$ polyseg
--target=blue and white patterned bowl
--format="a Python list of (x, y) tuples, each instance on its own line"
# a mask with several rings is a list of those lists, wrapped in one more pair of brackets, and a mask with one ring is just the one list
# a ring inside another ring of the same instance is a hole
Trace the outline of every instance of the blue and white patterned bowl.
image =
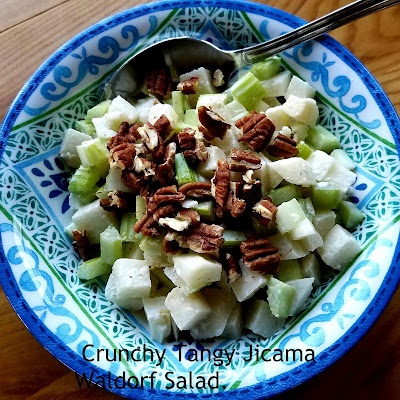
[[(154, 3), (129, 10), (100, 22), (77, 36), (61, 48), (40, 67), (21, 91), (12, 105), (1, 128), (0, 207), (1, 260), (0, 277), (2, 286), (15, 310), (40, 343), (62, 362), (80, 374), (97, 376), (142, 375), (156, 374), (155, 387), (112, 389), (116, 393), (132, 398), (163, 398), (185, 393), (192, 397), (241, 398), (244, 394), (249, 399), (271, 396), (299, 384), (326, 368), (353, 346), (372, 324), (386, 305), (400, 278), (398, 241), (400, 212), (399, 118), (380, 86), (360, 62), (338, 43), (329, 37), (297, 47), (283, 54), (284, 63), (317, 89), (322, 124), (339, 137), (342, 146), (357, 164), (358, 178), (351, 198), (366, 214), (365, 220), (353, 233), (364, 249), (361, 254), (343, 273), (330, 275), (312, 295), (300, 316), (289, 320), (281, 331), (266, 341), (250, 333), (238, 341), (216, 341), (212, 343), (186, 342), (181, 361), (175, 344), (162, 346), (154, 342), (141, 322), (105, 299), (103, 281), (79, 282), (76, 272), (79, 261), (63, 228), (71, 219), (66, 179), (58, 154), (64, 130), (83, 117), (87, 109), (97, 103), (104, 82), (125, 60), (140, 49), (162, 39), (176, 36), (189, 35), (209, 40), (225, 48), (243, 47), (274, 37), (302, 24), (298, 18), (269, 7), (238, 1), (203, 1), (191, 0)], [(82, 349), (88, 343), (99, 349), (160, 348), (167, 351), (161, 366), (155, 361), (128, 362), (87, 361), (82, 358)], [(290, 362), (245, 360), (257, 345), (261, 349), (313, 349), (316, 356), (314, 363), (296, 358)], [(164, 374), (169, 371), (186, 377), (191, 370), (195, 375), (209, 376), (219, 372), (219, 389), (172, 389)], [(234, 351), (233, 361), (228, 365), (224, 350), (222, 358), (224, 365), (216, 366), (214, 362), (188, 361), (192, 350), (205, 348)]]

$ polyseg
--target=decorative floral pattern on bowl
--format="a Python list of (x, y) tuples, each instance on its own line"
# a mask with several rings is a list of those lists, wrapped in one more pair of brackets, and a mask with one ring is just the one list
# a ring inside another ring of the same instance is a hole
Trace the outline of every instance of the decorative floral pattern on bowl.
[[(0, 186), (1, 283), (14, 308), (35, 336), (51, 353), (79, 374), (110, 375), (144, 376), (156, 372), (155, 388), (120, 389), (113, 387), (113, 391), (131, 398), (163, 398), (184, 392), (195, 398), (211, 394), (224, 398), (258, 398), (273, 395), (300, 383), (324, 369), (347, 351), (372, 324), (388, 301), (400, 278), (400, 270), (394, 270), (399, 256), (398, 245), (400, 210), (399, 120), (391, 104), (373, 77), (347, 50), (330, 38), (301, 45), (283, 54), (285, 65), (317, 89), (322, 125), (339, 136), (341, 145), (357, 164), (357, 181), (353, 187), (352, 200), (367, 215), (362, 224), (352, 231), (364, 250), (349, 268), (339, 274), (329, 274), (321, 286), (313, 293), (300, 317), (290, 319), (282, 330), (268, 340), (249, 333), (239, 341), (185, 342), (160, 345), (151, 339), (143, 319), (134, 317), (107, 300), (104, 295), (104, 282), (100, 279), (88, 282), (80, 282), (76, 274), (79, 261), (64, 230), (71, 218), (65, 175), (58, 156), (63, 131), (83, 117), (87, 109), (96, 103), (103, 84), (125, 59), (140, 49), (164, 38), (187, 35), (205, 39), (225, 48), (244, 47), (278, 35), (302, 23), (299, 19), (269, 7), (237, 1), (213, 2), (207, 0), (187, 2), (174, 1), (155, 3), (132, 9), (100, 22), (65, 45), (40, 67), (15, 100), (1, 128), (0, 147), (1, 151)], [(83, 346), (93, 344), (93, 349), (133, 349), (144, 348), (166, 350), (161, 365), (156, 359), (143, 361), (87, 361), (82, 358)], [(165, 376), (168, 371), (183, 376), (193, 375), (208, 377), (219, 371), (219, 388), (170, 388)], [(296, 354), (287, 362), (273, 361), (274, 350), (266, 355), (271, 361), (245, 360), (257, 349), (314, 349), (316, 362), (301, 360)], [(217, 356), (211, 361), (192, 361), (191, 353), (208, 348)]]

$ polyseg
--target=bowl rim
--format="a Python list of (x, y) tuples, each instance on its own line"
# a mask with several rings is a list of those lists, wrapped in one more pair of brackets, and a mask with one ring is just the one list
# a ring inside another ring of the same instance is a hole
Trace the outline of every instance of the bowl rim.
[[(321, 352), (316, 358), (314, 363), (306, 363), (269, 380), (246, 387), (213, 394), (183, 393), (172, 392), (165, 390), (147, 388), (127, 389), (111, 389), (111, 391), (125, 397), (133, 397), (161, 399), (168, 396), (173, 398), (183, 396), (195, 398), (216, 397), (224, 399), (230, 398), (239, 399), (245, 394), (252, 399), (269, 397), (288, 390), (303, 383), (329, 367), (351, 349), (371, 327), (383, 311), (393, 294), (400, 280), (400, 270), (395, 267), (400, 261), (400, 237), (399, 237), (390, 266), (376, 294), (367, 307), (348, 331), (333, 344)], [(163, 0), (130, 8), (99, 21), (76, 35), (53, 53), (32, 75), (19, 92), (7, 112), (0, 128), (0, 160), (2, 159), (10, 131), (28, 98), (56, 65), (78, 46), (94, 36), (141, 16), (154, 12), (193, 7), (199, 8), (214, 7), (244, 11), (267, 17), (276, 16), (283, 18), (285, 23), (295, 28), (306, 22), (296, 16), (270, 6), (241, 0), (218, 1), (208, 0)], [(57, 359), (73, 371), (81, 375), (85, 372), (87, 374), (102, 375), (105, 371), (80, 358), (76, 353), (64, 345), (60, 339), (46, 327), (42, 321), (34, 314), (23, 297), (4, 252), (2, 240), (0, 236), (0, 279), (1, 285), (10, 303), (18, 316), (39, 343)], [(381, 86), (364, 65), (346, 48), (328, 35), (324, 35), (319, 41), (355, 71), (366, 86), (383, 115), (395, 142), (397, 153), (400, 149), (400, 120), (394, 107)]]

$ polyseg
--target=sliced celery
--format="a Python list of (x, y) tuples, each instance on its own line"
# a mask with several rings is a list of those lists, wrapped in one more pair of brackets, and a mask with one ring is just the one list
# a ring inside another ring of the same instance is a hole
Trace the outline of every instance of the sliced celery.
[(196, 206), (191, 207), (194, 211), (198, 212), (200, 216), (206, 220), (211, 221), (215, 220), (215, 214), (214, 205), (213, 201), (209, 200), (210, 201), (203, 201), (199, 202)]
[(293, 184), (289, 184), (276, 189), (272, 190), (268, 195), (271, 199), (273, 203), (277, 206), (294, 198), (299, 198), (301, 197), (301, 193), (298, 186), (297, 186)]
[(163, 286), (170, 290), (172, 290), (175, 286), (172, 282), (165, 274), (163, 268), (155, 267), (154, 266), (150, 268), (150, 272), (152, 276), (153, 274)]
[(266, 91), (257, 78), (250, 72), (243, 76), (232, 86), (231, 90), (232, 96), (236, 99), (249, 111), (253, 110), (257, 103), (266, 95)]
[(240, 231), (225, 230), (223, 234), (224, 244), (223, 242), (223, 247), (231, 247), (238, 246), (244, 241), (247, 239), (244, 233)]
[(176, 178), (178, 182), (179, 186), (180, 186), (186, 183), (193, 182), (197, 182), (199, 178), (197, 172), (190, 167), (187, 163), (182, 152), (175, 155), (175, 170)]
[(78, 271), (78, 278), (84, 280), (89, 280), (110, 272), (111, 272), (112, 267), (110, 264), (104, 263), (100, 257), (84, 262), (79, 266)]
[(297, 156), (302, 158), (305, 159), (306, 159), (312, 154), (313, 150), (310, 146), (303, 141), (302, 141), (296, 146), (299, 151), (298, 155)]
[(287, 282), (287, 281), (299, 279), (303, 278), (302, 271), (300, 266), (298, 260), (287, 260), (281, 262), (276, 278), (283, 282)]
[(268, 295), (268, 302), (270, 306), (273, 315), (278, 318), (284, 318), (288, 317), (292, 301), (296, 291), (293, 287), (277, 279), (270, 277), (268, 280), (268, 287), (267, 291)]
[(197, 113), (198, 112), (194, 109), (187, 109), (184, 114), (183, 120), (184, 124), (185, 124), (197, 129), (198, 125), (199, 125), (199, 121)]
[(137, 218), (136, 213), (125, 213), (122, 217), (121, 221), (120, 230), (120, 234), (123, 241), (126, 241), (133, 242), (138, 240), (141, 239), (141, 234), (133, 231), (133, 227), (136, 222), (137, 222)]
[(306, 139), (306, 143), (307, 143), (317, 150), (321, 150), (327, 153), (331, 153), (334, 149), (339, 148), (339, 140), (336, 136), (331, 133), (326, 129), (320, 125), (316, 125), (315, 127), (309, 127), (308, 135)]
[(144, 198), (138, 195), (137, 197), (136, 195), (136, 216), (137, 220), (140, 220), (146, 213), (146, 203)]
[(255, 216), (251, 216), (252, 226), (253, 231), (257, 234), (256, 235), (260, 237), (265, 236), (273, 235), (277, 233), (277, 229), (275, 225), (271, 227), (268, 227), (262, 224)]
[(358, 225), (365, 217), (364, 213), (358, 209), (356, 205), (348, 201), (341, 201), (338, 206), (338, 214), (340, 218), (342, 225), (347, 229), (351, 229)]
[(90, 193), (92, 193), (95, 187), (97, 191), (96, 183), (99, 181), (100, 177), (99, 173), (97, 169), (93, 167), (88, 167), (80, 166), (75, 172), (71, 178), (69, 182), (68, 190), (72, 193), (74, 193), (80, 196), (84, 196)]
[(75, 129), (79, 131), (89, 135), (93, 137), (95, 136), (96, 130), (92, 122), (91, 122), (84, 120), (79, 120), (75, 122)]
[(274, 56), (262, 61), (254, 64), (250, 71), (257, 79), (261, 80), (265, 80), (270, 78), (274, 76), (278, 72), (280, 68), (281, 60), (279, 56)]
[(163, 237), (161, 236), (157, 237), (145, 236), (141, 239), (139, 246), (141, 250), (148, 255), (154, 257), (161, 256), (165, 254), (163, 248)]
[(311, 197), (313, 204), (316, 209), (336, 209), (341, 199), (342, 195), (339, 189), (324, 185), (324, 186), (318, 185), (312, 187)]
[(143, 238), (141, 233), (139, 233), (139, 239), (138, 241), (134, 242), (123, 242), (122, 246), (123, 252), (123, 258), (128, 258), (140, 260), (144, 260), (144, 255), (143, 250), (140, 249), (139, 244), (140, 244), (139, 240)]
[(97, 168), (102, 178), (106, 177), (108, 173), (109, 169), (109, 162), (108, 160), (109, 152), (104, 143), (98, 138), (91, 140), (87, 141), (76, 147), (83, 166), (92, 166)]
[(175, 111), (178, 115), (182, 117), (185, 111), (191, 108), (189, 101), (187, 96), (185, 95), (180, 91), (173, 91), (172, 94), (172, 105)]
[(104, 263), (108, 264), (112, 264), (119, 258), (123, 258), (122, 245), (122, 239), (117, 229), (110, 225), (107, 229), (100, 234), (100, 239), (101, 259)]
[(105, 100), (87, 111), (86, 121), (87, 121), (91, 122), (93, 118), (99, 118), (104, 116), (108, 110), (109, 107), (111, 103), (111, 100)]

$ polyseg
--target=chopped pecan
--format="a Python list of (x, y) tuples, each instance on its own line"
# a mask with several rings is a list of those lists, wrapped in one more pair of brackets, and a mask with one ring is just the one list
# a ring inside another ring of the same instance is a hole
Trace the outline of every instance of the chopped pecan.
[(267, 197), (267, 198), (260, 201), (253, 207), (253, 211), (254, 211), (257, 219), (264, 225), (268, 227), (270, 227), (274, 225), (278, 209), (277, 208), (273, 203), (270, 197)]
[(170, 70), (166, 65), (162, 67), (153, 69), (146, 77), (146, 82), (149, 93), (164, 97), (168, 97), (172, 90), (172, 80)]
[(288, 158), (297, 156), (299, 152), (296, 141), (284, 135), (279, 133), (275, 139), (274, 139), (273, 143), (268, 146), (266, 150), (269, 154), (275, 157), (284, 158)]
[(196, 145), (195, 131), (190, 128), (186, 128), (180, 132), (177, 136), (177, 138), (180, 148), (182, 151), (195, 149)]
[(166, 186), (171, 182), (174, 177), (174, 169), (176, 149), (176, 144), (171, 141), (166, 148), (164, 159), (164, 162), (158, 166), (158, 178), (161, 186)]
[(225, 81), (224, 80), (224, 76), (223, 72), (219, 69), (218, 69), (214, 72), (213, 77), (213, 86), (215, 87), (219, 87), (223, 85), (224, 85)]
[(181, 247), (179, 243), (176, 239), (176, 233), (170, 230), (165, 236), (163, 240), (163, 248), (166, 254), (167, 253), (174, 254), (178, 253), (181, 249)]
[(230, 155), (231, 161), (229, 168), (231, 171), (238, 172), (244, 172), (250, 169), (252, 170), (261, 169), (261, 161), (259, 157), (252, 153), (248, 151), (242, 151), (236, 148), (233, 148)]
[(243, 194), (243, 183), (239, 182), (230, 182), (230, 189), (228, 199), (227, 198), (226, 210), (229, 210), (233, 218), (237, 218), (243, 215), (246, 208), (246, 202), (241, 198)]
[(144, 184), (144, 176), (145, 175), (136, 173), (135, 171), (123, 170), (121, 176), (121, 181), (127, 186), (133, 189), (134, 189), (135, 193), (139, 193)]
[(266, 238), (260, 239), (252, 238), (242, 242), (240, 246), (240, 250), (243, 256), (243, 260), (244, 264), (252, 270), (259, 272), (263, 274), (275, 274), (278, 270), (281, 259), (277, 248), (272, 246), (270, 242)]
[(218, 225), (209, 225), (202, 223), (201, 224), (188, 232), (183, 234), (183, 240), (189, 248), (193, 251), (198, 253), (202, 253), (212, 255), (218, 257), (220, 249), (222, 245), (224, 240), (222, 237), (224, 230), (224, 228)]
[(142, 141), (147, 148), (151, 151), (153, 151), (159, 144), (159, 140), (160, 136), (158, 132), (154, 127), (147, 124), (143, 126), (138, 128), (138, 132)]
[[(168, 205), (162, 206), (155, 211), (152, 215), (148, 217), (144, 224), (142, 226), (140, 230), (144, 236), (154, 236), (159, 235), (161, 231), (160, 228), (159, 220), (176, 214), (178, 210), (178, 205), (174, 204), (166, 204)], [(136, 223), (133, 228), (136, 233)]]
[(243, 187), (243, 198), (247, 204), (252, 205), (258, 202), (262, 197), (261, 187), (261, 183), (257, 178), (254, 183), (250, 184), (246, 183)]
[(73, 230), (72, 233), (73, 243), (73, 247), (75, 251), (79, 254), (80, 258), (84, 261), (86, 261), (92, 258), (93, 254), (93, 246), (90, 242), (86, 235), (86, 230), (83, 231), (83, 233), (77, 230)]
[(162, 162), (163, 162), (165, 155), (165, 146), (163, 141), (158, 131), (156, 131), (158, 136), (158, 145), (153, 149), (152, 154), (151, 152), (154, 161), (158, 164)]
[(139, 174), (143, 173), (144, 177), (147, 178), (156, 174), (155, 169), (154, 163), (144, 157), (136, 156), (134, 160), (134, 163), (133, 168), (135, 172)]
[(243, 132), (243, 136), (239, 139), (239, 143), (243, 141), (247, 142), (249, 148), (255, 151), (263, 151), (268, 145), (275, 129), (275, 127), (271, 120), (269, 120), (265, 114), (259, 113), (252, 111), (250, 114), (238, 120), (235, 124), (238, 128), (242, 128)]
[(181, 232), (186, 230), (190, 227), (196, 227), (200, 222), (200, 215), (196, 211), (189, 209), (183, 209), (178, 212), (175, 218), (168, 217), (164, 218), (160, 218), (158, 221), (161, 226), (167, 227), (175, 231)]
[(212, 197), (211, 192), (211, 184), (206, 182), (192, 182), (182, 185), (179, 189), (179, 191), (184, 194), (188, 197), (190, 198), (201, 199), (208, 198)]
[(124, 192), (117, 190), (108, 193), (107, 197), (100, 199), (100, 205), (105, 211), (114, 212), (124, 211), (131, 212), (135, 211), (135, 201), (136, 195), (129, 193)]
[[(216, 171), (214, 176), (211, 181), (211, 193), (215, 199), (218, 204), (224, 209), (226, 204), (229, 192), (230, 184), (230, 173), (228, 163), (224, 160), (220, 159), (218, 162), (218, 167)], [(223, 215), (216, 214), (220, 217)]]
[(194, 130), (190, 128), (186, 128), (177, 135), (177, 140), (186, 160), (190, 165), (195, 167), (201, 162), (205, 162), (208, 157), (208, 153), (202, 141), (196, 139)]
[(181, 91), (183, 94), (187, 95), (192, 94), (196, 94), (198, 89), (199, 83), (199, 78), (197, 77), (193, 77), (187, 80), (183, 81), (181, 81), (177, 86), (177, 90)]
[(141, 125), (136, 123), (131, 125), (127, 122), (122, 122), (118, 130), (117, 135), (111, 138), (107, 144), (107, 148), (110, 150), (120, 144), (125, 143), (134, 143), (138, 140), (140, 136), (137, 130)]
[(217, 137), (223, 139), (225, 135), (228, 128), (230, 128), (230, 124), (226, 121), (219, 115), (211, 109), (201, 105), (198, 109), (198, 114), (199, 120), (202, 125), (199, 128), (203, 134), (205, 139), (210, 141)]
[(226, 272), (228, 280), (228, 283), (232, 283), (238, 279), (241, 275), (241, 271), (239, 265), (235, 259), (231, 254), (227, 253), (226, 256), (226, 263), (224, 263), (224, 268)]
[(136, 155), (136, 148), (135, 144), (126, 142), (115, 146), (111, 149), (110, 164), (111, 166), (115, 166), (123, 170), (127, 170), (133, 168), (134, 159)]
[(170, 186), (169, 186), (158, 189), (155, 193), (150, 200), (150, 203), (154, 203), (158, 205), (162, 203), (169, 202), (180, 203), (185, 199), (185, 195), (177, 190), (177, 187), (174, 185)]
[(170, 120), (163, 114), (153, 125), (153, 126), (158, 132), (162, 139), (165, 140), (171, 132), (172, 128)]

